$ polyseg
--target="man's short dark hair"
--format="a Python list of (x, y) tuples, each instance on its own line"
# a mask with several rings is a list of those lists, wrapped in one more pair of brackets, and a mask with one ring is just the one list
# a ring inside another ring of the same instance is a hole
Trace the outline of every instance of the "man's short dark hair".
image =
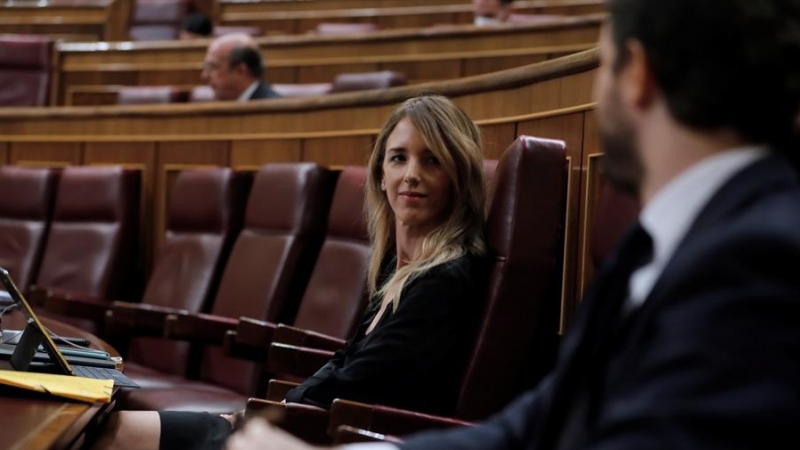
[(800, 0), (609, 0), (613, 39), (617, 52), (616, 70), (627, 62), (626, 42), (632, 38), (641, 42), (657, 82), (665, 97), (672, 116), (681, 123), (695, 129), (707, 131), (730, 129), (737, 131), (741, 138), (752, 143), (766, 143), (781, 146), (792, 137), (800, 100)]
[(185, 18), (182, 24), (182, 30), (201, 36), (210, 37), (213, 31), (213, 25), (210, 19), (204, 13), (194, 13)]
[(244, 63), (250, 74), (257, 79), (262, 79), (264, 72), (264, 65), (260, 54), (258, 50), (248, 46), (239, 46), (232, 49), (229, 55), (229, 64), (231, 68), (234, 68), (240, 64)]

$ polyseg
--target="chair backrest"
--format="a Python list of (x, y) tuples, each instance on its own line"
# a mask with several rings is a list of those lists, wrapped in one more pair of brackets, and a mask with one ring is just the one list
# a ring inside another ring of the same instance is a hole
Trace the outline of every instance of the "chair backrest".
[(606, 181), (601, 188), (601, 194), (596, 206), (590, 238), (591, 242), (590, 247), (594, 268), (599, 268), (613, 250), (626, 231), (637, 219), (640, 207), (638, 201), (633, 195), (620, 191)]
[(40, 261), (53, 206), (57, 171), (43, 168), (28, 168), (3, 165), (0, 169), (0, 266), (8, 270), (22, 290), (26, 289), (38, 273)]
[(194, 87), (191, 91), (189, 101), (192, 102), (207, 102), (215, 100), (215, 94), (212, 87), (204, 85)]
[(49, 38), (41, 36), (13, 35), (0, 35), (0, 106), (6, 107), (13, 106), (44, 106), (48, 105), (54, 44)]
[[(199, 312), (205, 309), (214, 296), (220, 275), (235, 235), (241, 228), (245, 199), (251, 178), (235, 173), (227, 168), (182, 171), (177, 177), (170, 191), (167, 230), (154, 262), (154, 266), (141, 303), (184, 309), (193, 312)], [(128, 360), (165, 372), (182, 375), (186, 375), (189, 353), (189, 344), (160, 339), (138, 338), (131, 341)]]
[[(212, 314), (236, 318), (245, 316), (277, 323), (292, 323), (322, 242), (335, 179), (331, 171), (312, 163), (294, 164), (267, 164), (257, 173), (248, 199), (244, 227), (237, 238), (225, 268), (212, 309)], [(204, 350), (200, 377), (209, 382), (227, 387), (241, 393), (252, 394), (261, 380), (260, 366), (227, 357), (217, 347)]]
[(490, 207), (486, 233), (490, 251), (487, 299), (473, 352), (462, 383), (456, 414), (462, 419), (479, 419), (499, 410), (519, 393), (537, 381), (552, 364), (557, 340), (557, 314), (559, 310), (561, 279), (560, 262), (562, 258), (567, 175), (565, 143), (521, 136), (504, 153), (498, 163), (490, 192)]
[(263, 35), (263, 31), (261, 28), (252, 26), (221, 26), (215, 26), (213, 30), (213, 36), (218, 37), (223, 36), (229, 34), (246, 34), (253, 37), (258, 37)]
[(282, 97), (305, 97), (326, 95), (331, 93), (333, 87), (332, 83), (305, 83), (301, 84), (271, 84), (272, 89)]
[(321, 23), (316, 26), (315, 33), (322, 35), (331, 35), (354, 34), (370, 33), (378, 30), (379, 28), (377, 24), (371, 23)]
[(155, 40), (172, 40), (178, 38), (181, 23), (188, 12), (189, 0), (135, 0), (129, 34), (132, 41)]
[(405, 75), (401, 73), (392, 71), (380, 71), (378, 72), (352, 73), (346, 73), (337, 75), (333, 84), (332, 93), (377, 89), (385, 89), (397, 86), (402, 86), (407, 84), (407, 80)]
[(366, 304), (366, 276), (369, 262), (370, 246), (364, 214), (364, 201), (366, 177), (366, 167), (345, 167), (338, 178), (329, 216), (325, 240), (321, 248), (311, 277), (302, 299), (295, 322), (296, 326), (344, 339), (351, 334)]
[(125, 86), (119, 90), (118, 94), (117, 103), (121, 105), (156, 104), (162, 104), (188, 102), (190, 93), (187, 89), (180, 89), (173, 86)]
[(53, 217), (36, 283), (40, 288), (74, 292), (105, 299), (130, 299), (136, 296), (138, 268), (138, 234), (140, 186), (141, 172), (114, 166), (78, 167), (66, 167), (60, 174)]

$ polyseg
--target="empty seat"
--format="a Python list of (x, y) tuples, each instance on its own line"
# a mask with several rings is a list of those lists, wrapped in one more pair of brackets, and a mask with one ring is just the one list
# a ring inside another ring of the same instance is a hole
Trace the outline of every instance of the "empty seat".
[[(245, 316), (273, 322), (292, 321), (321, 244), (331, 197), (333, 177), (329, 171), (312, 163), (299, 164), (272, 164), (265, 166), (257, 174), (248, 200), (244, 228), (239, 234), (225, 268), (211, 312), (216, 316), (235, 318)], [(243, 408), (248, 397), (256, 394), (262, 382), (261, 365), (232, 359), (224, 355), (221, 348), (208, 347), (203, 352), (199, 383), (184, 379), (170, 388), (158, 389), (141, 389), (130, 393), (123, 408), (132, 409), (204, 410), (218, 412), (230, 412)]]
[(188, 12), (189, 0), (135, 0), (133, 16), (129, 33), (130, 39), (134, 41), (157, 40), (170, 40), (177, 39), (182, 21)]
[(156, 104), (180, 103), (189, 101), (190, 92), (184, 89), (180, 89), (173, 86), (126, 86), (119, 90), (117, 103), (121, 105)]
[[(210, 305), (217, 288), (220, 275), (235, 235), (240, 229), (244, 203), (248, 186), (248, 180), (226, 168), (183, 171), (178, 175), (170, 191), (166, 234), (155, 259), (154, 267), (141, 302), (142, 304), (176, 308), (199, 313)], [(131, 341), (125, 367), (126, 373), (144, 387), (152, 387), (159, 383), (161, 374), (187, 375), (189, 356), (189, 344), (164, 339), (148, 338), (136, 338)]]
[(331, 83), (309, 83), (307, 84), (273, 84), (271, 85), (274, 91), (278, 93), (282, 97), (305, 97), (325, 95), (331, 93), (333, 86)]
[(53, 42), (46, 37), (38, 36), (14, 35), (0, 35), (0, 107), (19, 106), (48, 106), (52, 65), (54, 55)]
[(392, 87), (406, 85), (407, 81), (405, 75), (401, 73), (392, 71), (378, 71), (380, 72), (351, 73), (339, 74), (335, 79), (333, 84), (332, 93), (376, 89), (384, 89)]
[(36, 276), (39, 268), (40, 259), (53, 206), (56, 178), (56, 172), (50, 169), (4, 166), (0, 168), (0, 267), (7, 269), (21, 290), (25, 290)]
[(246, 34), (250, 36), (255, 37), (262, 36), (263, 32), (260, 28), (251, 26), (216, 26), (213, 30), (213, 36), (218, 37), (223, 36), (229, 34)]
[[(58, 185), (52, 221), (48, 235), (39, 273), (36, 279), (36, 286), (41, 289), (76, 293), (104, 299), (126, 299), (137, 298), (139, 293), (138, 241), (139, 203), (141, 188), (139, 171), (125, 169), (115, 166), (97, 166), (93, 167), (67, 167), (61, 173)], [(71, 324), (80, 326), (88, 331), (98, 332), (92, 322), (68, 320)]]
[(197, 86), (192, 89), (190, 95), (189, 102), (207, 102), (215, 100), (215, 94), (212, 87), (204, 85), (202, 86)]
[(373, 23), (321, 23), (316, 26), (315, 33), (322, 35), (331, 35), (354, 34), (370, 33), (378, 30), (378, 26)]

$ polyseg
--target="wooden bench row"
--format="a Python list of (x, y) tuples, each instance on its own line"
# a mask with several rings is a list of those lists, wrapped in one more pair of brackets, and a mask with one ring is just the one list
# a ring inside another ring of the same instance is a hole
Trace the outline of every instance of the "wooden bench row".
[[(437, 30), (399, 30), (379, 32), (369, 38), (360, 36), (323, 37), (317, 36), (293, 36), (265, 37), (258, 40), (267, 64), (267, 78), (273, 83), (309, 83), (328, 82), (340, 73), (348, 73), (392, 70), (404, 73), (411, 84), (435, 80), (443, 80), (487, 73), (542, 61), (590, 48), (596, 44), (603, 15), (564, 18), (551, 23), (518, 25), (493, 29), (478, 29), (468, 26)], [(93, 102), (84, 97), (107, 90), (105, 86), (190, 85), (203, 84), (200, 75), (207, 42), (182, 41), (178, 42), (105, 43), (84, 44), (64, 43), (57, 45), (56, 63), (57, 75), (53, 80), (51, 103), (59, 105)]]

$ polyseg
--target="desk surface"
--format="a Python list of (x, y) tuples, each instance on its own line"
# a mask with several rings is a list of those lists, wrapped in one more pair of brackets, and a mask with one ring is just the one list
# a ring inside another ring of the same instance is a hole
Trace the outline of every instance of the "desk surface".
[[(89, 404), (31, 395), (20, 392), (11, 392), (3, 390), (0, 394), (0, 421), (2, 428), (0, 435), (0, 449), (69, 449), (79, 446), (85, 430), (94, 425), (110, 410), (111, 404)], [(93, 347), (116, 353), (111, 346), (95, 336), (68, 325), (42, 318), (46, 326), (56, 333), (65, 336), (76, 336), (88, 338)], [(25, 321), (21, 314), (15, 312), (3, 315), (3, 329), (24, 329)]]

